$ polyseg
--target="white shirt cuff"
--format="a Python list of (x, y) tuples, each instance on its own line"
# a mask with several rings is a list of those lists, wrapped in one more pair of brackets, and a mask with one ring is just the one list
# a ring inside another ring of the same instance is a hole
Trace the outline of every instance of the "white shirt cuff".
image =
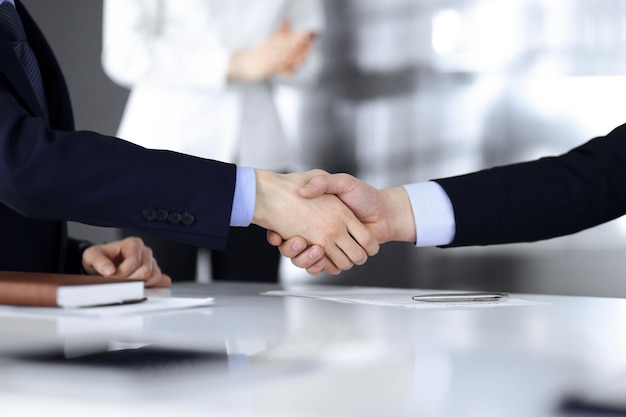
[(237, 166), (235, 189), (231, 214), (230, 226), (239, 227), (245, 227), (249, 226), (252, 220), (254, 212), (256, 199), (256, 177), (254, 168)]
[(429, 181), (419, 183), (404, 185), (409, 197), (415, 221), (417, 241), (415, 245), (419, 247), (430, 246), (438, 246), (450, 244), (454, 238), (455, 232), (455, 219), (452, 204), (447, 194), (440, 185), (435, 182)]

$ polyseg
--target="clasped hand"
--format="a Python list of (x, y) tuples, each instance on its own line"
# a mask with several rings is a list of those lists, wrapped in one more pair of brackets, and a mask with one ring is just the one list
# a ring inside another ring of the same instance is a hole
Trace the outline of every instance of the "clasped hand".
[(120, 277), (144, 280), (146, 287), (169, 287), (172, 279), (167, 275), (163, 274), (157, 262), (153, 256), (152, 250), (138, 237), (131, 237), (103, 244), (92, 245), (83, 252), (82, 262), (83, 268), (89, 275), (101, 275), (107, 277)]
[(334, 273), (349, 269), (355, 264), (364, 264), (368, 257), (377, 254), (380, 246), (373, 234), (336, 195), (325, 194), (310, 198), (300, 195), (298, 190), (314, 177), (325, 174), (325, 171), (317, 170), (301, 173), (282, 174), (261, 170), (256, 170), (257, 189), (256, 194), (256, 203), (252, 222), (276, 233), (279, 241), (294, 239), (303, 246), (311, 246), (311, 252), (304, 256), (315, 257), (324, 255), (328, 261), (327, 271)]
[(293, 31), (289, 21), (283, 21), (278, 29), (262, 42), (250, 48), (236, 51), (231, 55), (228, 72), (230, 79), (239, 81), (252, 82), (261, 82), (275, 75), (292, 76), (306, 61), (311, 52), (316, 34), (310, 31)]
[[(366, 243), (378, 251), (378, 245), (390, 241), (416, 242), (415, 223), (408, 195), (403, 187), (395, 187), (379, 190), (347, 174), (330, 174), (318, 170), (308, 173), (309, 182), (297, 190), (298, 196), (323, 204), (330, 196), (340, 200), (351, 213), (369, 233), (369, 235), (359, 228), (362, 237), (371, 236), (362, 241), (355, 235), (350, 235), (359, 243)], [(272, 228), (268, 228), (268, 242), (279, 248), (281, 254), (291, 259), (293, 264), (306, 270), (313, 275), (324, 272), (335, 275), (354, 266), (344, 261), (340, 263), (335, 262), (327, 246), (320, 245), (300, 234), (292, 234), (287, 236)], [(370, 257), (376, 253), (369, 251), (363, 246)]]

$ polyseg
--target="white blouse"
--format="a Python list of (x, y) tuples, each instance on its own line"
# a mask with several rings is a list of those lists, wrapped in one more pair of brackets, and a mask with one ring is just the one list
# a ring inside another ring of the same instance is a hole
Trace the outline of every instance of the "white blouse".
[[(251, 47), (263, 41), (287, 18), (295, 29), (321, 31), (323, 26), (323, 12), (320, 0), (104, 0), (104, 9), (102, 65), (107, 75), (115, 82), (131, 90), (117, 135), (148, 148), (167, 149), (243, 165), (274, 170), (288, 170), (293, 157), (293, 150), (283, 131), (272, 93), (272, 82), (256, 83), (234, 83), (227, 79), (229, 57), (234, 51)], [(296, 80), (311, 78), (320, 67), (320, 53), (314, 50), (306, 64), (296, 76)]]

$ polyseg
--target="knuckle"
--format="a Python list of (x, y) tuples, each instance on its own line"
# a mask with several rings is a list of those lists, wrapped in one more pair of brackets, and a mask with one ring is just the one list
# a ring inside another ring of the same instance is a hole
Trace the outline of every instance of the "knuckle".
[(125, 239), (133, 245), (138, 246), (144, 246), (144, 244), (143, 240), (139, 237), (135, 236), (132, 236)]
[(343, 260), (337, 264), (337, 268), (338, 266), (339, 270), (344, 271), (348, 270), (352, 268), (353, 264), (351, 261), (345, 260)]
[(151, 275), (151, 273), (149, 269), (146, 265), (143, 265), (136, 269), (134, 274), (133, 275), (140, 278), (149, 278)]
[(357, 259), (353, 259), (354, 263), (358, 265), (362, 265), (366, 262), (368, 258), (367, 254), (363, 251), (355, 258)]

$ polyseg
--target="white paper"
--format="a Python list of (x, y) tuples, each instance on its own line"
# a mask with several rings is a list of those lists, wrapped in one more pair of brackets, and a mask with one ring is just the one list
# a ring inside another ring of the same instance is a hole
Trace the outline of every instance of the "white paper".
[(148, 297), (145, 301), (138, 303), (93, 307), (79, 308), (37, 307), (0, 305), (0, 315), (32, 315), (39, 316), (43, 315), (50, 316), (75, 316), (96, 318), (101, 317), (123, 316), (140, 314), (179, 309), (208, 306), (214, 304), (214, 298), (187, 298), (165, 297)]
[(502, 301), (490, 302), (486, 301), (476, 302), (430, 302), (416, 301), (411, 298), (416, 295), (436, 293), (450, 293), (459, 291), (399, 289), (364, 287), (296, 287), (285, 290), (264, 291), (263, 295), (282, 296), (291, 296), (313, 298), (344, 303), (352, 303), (418, 309), (440, 309), (463, 308), (483, 308), (506, 307), (535, 305), (544, 303), (508, 297)]

